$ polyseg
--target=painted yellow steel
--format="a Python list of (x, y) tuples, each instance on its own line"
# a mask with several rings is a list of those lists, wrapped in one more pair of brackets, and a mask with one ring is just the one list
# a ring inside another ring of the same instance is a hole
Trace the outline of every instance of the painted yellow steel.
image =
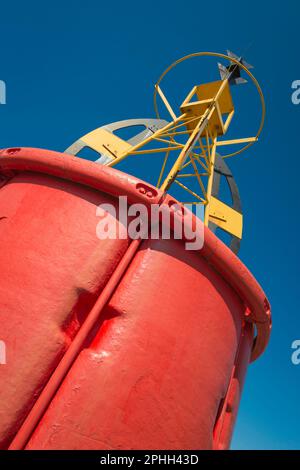
[[(209, 125), (211, 132), (216, 132), (218, 136), (224, 135), (225, 134), (234, 115), (234, 106), (232, 100), (229, 84), (227, 80), (224, 81), (220, 80), (219, 81), (211, 82), (194, 87), (184, 101), (180, 107), (181, 111), (189, 116), (196, 116), (204, 113), (205, 109), (214, 103), (215, 105), (215, 110), (211, 118)], [(198, 101), (192, 101), (196, 97)]]
[[(172, 119), (170, 123), (155, 132), (136, 145), (131, 145), (113, 134), (101, 128), (89, 133), (81, 139), (86, 145), (99, 152), (112, 156), (113, 160), (106, 164), (110, 166), (115, 166), (130, 155), (157, 154), (161, 153), (165, 154), (157, 185), (166, 193), (173, 182), (195, 198), (192, 203), (205, 205), (204, 220), (205, 226), (212, 222), (234, 236), (241, 238), (243, 222), (242, 215), (227, 205), (215, 198), (212, 194), (216, 154), (216, 150), (218, 146), (245, 145), (235, 152), (223, 156), (223, 158), (239, 154), (256, 142), (262, 130), (265, 116), (265, 107), (263, 95), (257, 80), (242, 63), (231, 57), (216, 53), (201, 52), (186, 56), (178, 60), (165, 70), (155, 86), (154, 103), (157, 117), (160, 118), (157, 105), (157, 95), (159, 95)], [(160, 86), (163, 79), (170, 70), (180, 63), (191, 57), (211, 56), (225, 59), (244, 70), (251, 79), (258, 90), (262, 107), (261, 121), (255, 137), (226, 140), (219, 139), (226, 134), (232, 120), (235, 111), (228, 80), (224, 79), (195, 86), (190, 91), (180, 107), (180, 116), (176, 115)], [(190, 178), (198, 183), (197, 191), (187, 185)], [(167, 164), (173, 157), (173, 163), (165, 177)], [(188, 182), (183, 185), (181, 177)], [(189, 166), (188, 172), (184, 171)]]
[(208, 225), (210, 213), (211, 213), (212, 188), (213, 183), (214, 169), (215, 165), (216, 149), (216, 142), (217, 138), (214, 136), (212, 139), (213, 143), (212, 148), (210, 153), (209, 166), (209, 173), (207, 185), (206, 198), (206, 204), (204, 218), (204, 225)]
[(102, 128), (98, 128), (82, 137), (80, 140), (86, 144), (87, 146), (101, 154), (103, 153), (116, 159), (122, 154), (126, 153), (130, 151), (132, 147), (129, 143), (118, 137), (113, 133), (109, 132)]
[(258, 140), (257, 139), (256, 137), (249, 137), (247, 138), (236, 139), (228, 140), (223, 140), (225, 141), (220, 140), (217, 142), (217, 146), (224, 146), (241, 144), (249, 142), (254, 143)]
[(241, 214), (219, 200), (212, 196), (210, 199), (209, 220), (227, 232), (241, 239), (242, 238), (243, 220), (242, 214)]
[(189, 153), (203, 132), (204, 124), (207, 125), (205, 121), (206, 118), (205, 114), (209, 111), (207, 110), (201, 117), (198, 122), (195, 126), (193, 131), (186, 143), (182, 149), (177, 159), (165, 180), (164, 181), (161, 186), (162, 191), (167, 191), (181, 169), (181, 168), (189, 154)]
[[(169, 113), (174, 117), (173, 121), (157, 131), (143, 141), (118, 155), (119, 156), (107, 165), (114, 166), (130, 155), (166, 153), (159, 179), (158, 185), (165, 192), (169, 190), (173, 181), (205, 206), (204, 224), (208, 225), (210, 218), (210, 212), (217, 142), (217, 138), (225, 133), (234, 113), (234, 109), (228, 80), (221, 80), (206, 84), (197, 86), (191, 90), (183, 102), (181, 108), (181, 115), (177, 117), (159, 86), (157, 89)], [(184, 174), (185, 178), (197, 178), (199, 194), (180, 181), (176, 179), (187, 165), (192, 165), (194, 173)], [(166, 177), (163, 177), (167, 161), (170, 153), (176, 151), (180, 151)], [(166, 147), (153, 147), (154, 142), (162, 142), (169, 145)], [(187, 139), (184, 143), (178, 142), (175, 138), (181, 136)], [(199, 172), (197, 164), (201, 166), (205, 171)], [(191, 101), (195, 95), (200, 100)], [(188, 131), (181, 130), (184, 125)], [(227, 116), (223, 122), (223, 115)], [(151, 143), (153, 148), (148, 148)]]
[[(176, 127), (176, 125), (180, 125), (180, 126), (184, 125), (185, 121), (185, 115), (182, 115), (178, 117), (173, 121), (169, 123), (164, 127), (158, 130), (151, 135), (147, 138), (134, 146), (132, 146), (129, 152), (125, 151), (117, 158), (113, 161), (108, 164), (107, 166), (114, 166), (131, 154), (135, 154), (139, 149), (154, 141), (156, 138), (164, 135), (164, 131), (168, 131), (168, 130), (173, 128), (173, 131)], [(140, 152), (146, 154), (149, 152), (145, 150), (145, 151)]]
[[(214, 99), (220, 88), (223, 84), (223, 80), (217, 80), (219, 81), (210, 82), (197, 86), (195, 92), (197, 96), (198, 100), (207, 99)], [(218, 99), (219, 105), (222, 113), (228, 114), (234, 110), (234, 107), (231, 94), (230, 87), (228, 81), (226, 81), (223, 90)]]
[(157, 90), (160, 96), (168, 111), (173, 120), (177, 119), (176, 118), (176, 116), (171, 106), (166, 97), (159, 86), (157, 84)]
[(258, 129), (256, 135), (256, 140), (249, 142), (243, 147), (236, 151), (229, 154), (223, 156), (223, 158), (228, 158), (239, 154), (243, 152), (251, 146), (257, 140), (261, 133), (264, 125), (266, 110), (264, 96), (260, 86), (258, 82), (254, 76), (244, 64), (240, 62), (236, 59), (225, 54), (213, 52), (197, 52), (185, 56), (179, 59), (174, 62), (162, 73), (157, 82), (154, 91), (154, 106), (157, 118), (160, 118), (157, 102), (157, 86), (159, 86), (166, 75), (174, 68), (181, 63), (187, 60), (198, 57), (213, 57), (227, 60), (230, 64), (234, 64), (240, 67), (248, 76), (251, 80), (255, 86), (259, 95), (261, 106), (261, 117)]

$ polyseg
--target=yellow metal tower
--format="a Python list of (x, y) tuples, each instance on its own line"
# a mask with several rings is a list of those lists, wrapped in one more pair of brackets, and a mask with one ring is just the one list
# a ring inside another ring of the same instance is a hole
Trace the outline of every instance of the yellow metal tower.
[[(200, 204), (204, 206), (204, 225), (214, 224), (238, 239), (242, 238), (242, 231), (243, 221), (241, 212), (229, 206), (214, 196), (212, 192), (215, 172), (217, 149), (224, 146), (238, 145), (239, 149), (231, 154), (223, 155), (222, 159), (239, 154), (256, 142), (263, 128), (265, 113), (265, 105), (262, 91), (257, 81), (248, 69), (252, 67), (241, 58), (228, 51), (228, 55), (208, 52), (200, 52), (186, 56), (176, 61), (164, 71), (155, 86), (154, 104), (159, 125), (155, 127), (150, 127), (151, 132), (144, 134), (142, 138), (134, 142), (124, 140), (116, 135), (106, 126), (97, 129), (87, 134), (69, 148), (65, 152), (76, 154), (78, 150), (85, 146), (90, 148), (99, 153), (102, 157), (98, 162), (110, 166), (115, 166), (130, 155), (165, 154), (157, 183), (158, 187), (167, 192), (173, 183), (188, 193), (191, 200), (180, 202), (192, 204)], [(176, 115), (161, 87), (161, 83), (168, 72), (180, 63), (188, 59), (202, 56), (210, 56), (227, 60), (230, 64), (226, 67), (220, 64), (221, 80), (205, 83), (192, 88), (182, 103)], [(258, 130), (255, 136), (230, 140), (224, 139), (235, 112), (231, 91), (231, 85), (247, 82), (241, 75), (242, 71), (246, 73), (255, 85), (260, 97), (262, 108), (261, 119)], [(160, 120), (157, 103), (157, 95), (161, 98), (171, 118), (170, 122)], [(189, 183), (192, 179), (197, 181), (197, 190), (193, 189)], [(172, 165), (168, 172), (166, 169), (169, 159), (172, 159)]]

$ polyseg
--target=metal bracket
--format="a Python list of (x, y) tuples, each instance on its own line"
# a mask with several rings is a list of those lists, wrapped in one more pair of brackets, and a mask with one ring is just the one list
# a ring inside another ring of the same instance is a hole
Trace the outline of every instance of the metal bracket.
[(114, 142), (120, 145), (123, 140), (114, 135), (114, 132), (121, 129), (137, 126), (144, 126), (145, 130), (136, 134), (135, 136), (126, 141), (131, 147), (141, 142), (160, 129), (164, 127), (167, 123), (167, 121), (160, 119), (155, 119), (145, 118), (143, 119), (129, 119), (111, 123), (96, 129), (77, 140), (65, 150), (65, 153), (76, 155), (82, 150), (87, 147), (96, 151), (101, 157), (94, 162), (105, 165), (107, 164), (115, 159), (117, 155), (114, 153), (109, 151), (102, 142), (102, 137), (106, 131), (108, 139), (114, 137)]

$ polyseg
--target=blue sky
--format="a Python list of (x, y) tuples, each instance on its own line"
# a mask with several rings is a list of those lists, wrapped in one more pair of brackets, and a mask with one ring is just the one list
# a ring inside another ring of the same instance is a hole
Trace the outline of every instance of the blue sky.
[[(147, 2), (129, 1), (102, 2), (94, 0), (37, 2), (29, 0), (25, 2), (2, 2), (0, 20), (0, 79), (7, 83), (7, 104), (0, 107), (0, 147), (27, 146), (63, 150), (86, 132), (106, 123), (132, 117), (150, 117), (154, 115), (152, 103), (153, 85), (166, 65), (187, 53), (206, 50), (224, 52), (227, 48), (240, 53), (247, 49), (247, 59), (256, 66), (254, 72), (264, 91), (267, 107), (266, 125), (260, 141), (241, 157), (229, 162), (240, 189), (245, 215), (245, 229), (240, 256), (263, 286), (271, 302), (273, 311), (273, 331), (267, 353), (249, 368), (232, 447), (238, 449), (300, 449), (300, 408), (299, 403), (300, 367), (291, 364), (291, 342), (300, 338), (299, 277), (299, 162), (300, 107), (291, 103), (291, 82), (300, 78), (299, 35), (300, 5), (298, 1), (273, 2), (251, 1), (180, 2), (176, 1)], [(255, 119), (252, 103), (243, 102), (244, 106), (236, 125), (236, 130), (244, 131), (245, 122)]]

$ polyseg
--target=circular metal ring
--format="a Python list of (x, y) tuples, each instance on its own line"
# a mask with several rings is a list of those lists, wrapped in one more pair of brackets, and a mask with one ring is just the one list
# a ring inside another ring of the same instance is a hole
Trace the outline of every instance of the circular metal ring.
[(249, 77), (254, 84), (259, 94), (262, 109), (261, 116), (260, 124), (257, 132), (255, 137), (255, 141), (250, 142), (245, 145), (240, 149), (232, 153), (222, 156), (222, 158), (228, 158), (242, 153), (256, 142), (262, 131), (264, 125), (266, 109), (265, 104), (264, 96), (260, 86), (256, 79), (246, 66), (234, 58), (227, 56), (229, 55), (213, 52), (197, 52), (185, 56), (179, 59), (174, 62), (162, 73), (157, 82), (155, 86), (154, 97), (154, 107), (157, 118), (160, 118), (157, 102), (157, 87), (159, 86), (163, 79), (170, 71), (172, 69), (182, 62), (189, 59), (196, 57), (207, 56), (221, 58), (227, 60), (232, 63), (234, 63), (243, 69)]

